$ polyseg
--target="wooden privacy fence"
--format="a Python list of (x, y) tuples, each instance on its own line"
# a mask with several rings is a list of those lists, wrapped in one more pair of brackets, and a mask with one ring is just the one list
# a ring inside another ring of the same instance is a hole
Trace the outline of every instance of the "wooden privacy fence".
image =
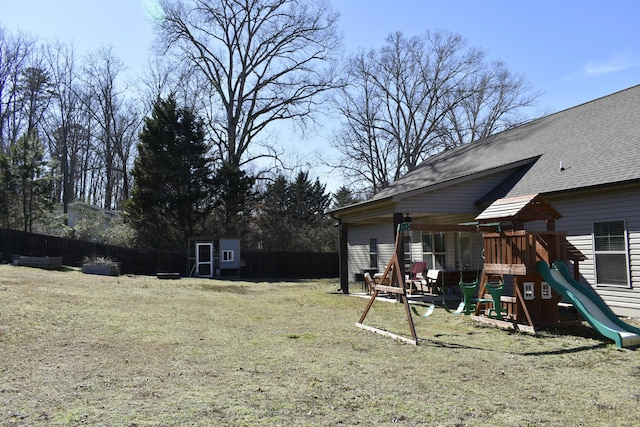
[(110, 259), (121, 263), (121, 272), (127, 274), (154, 275), (160, 272), (179, 272), (186, 275), (185, 252), (181, 251), (167, 251), (134, 249), (91, 242), (24, 232), (6, 229), (0, 229), (0, 253), (3, 261), (11, 261), (11, 256), (16, 255), (39, 257), (61, 257), (63, 265), (80, 267), (84, 259), (101, 257)]
[(311, 253), (273, 252), (253, 252), (243, 251), (240, 256), (244, 261), (244, 265), (241, 269), (241, 273), (242, 277), (253, 278), (337, 278), (339, 275), (339, 268), (338, 253)]
[[(179, 273), (183, 276), (188, 276), (186, 251), (168, 251), (135, 249), (58, 237), (28, 233), (7, 229), (0, 229), (0, 261), (10, 262), (13, 255), (40, 257), (61, 257), (63, 265), (80, 267), (85, 258), (104, 257), (121, 263), (121, 273), (126, 274), (154, 275), (165, 272)], [(240, 273), (242, 278), (329, 278), (338, 277), (338, 253), (299, 253), (277, 252), (259, 252), (241, 251), (243, 263)]]

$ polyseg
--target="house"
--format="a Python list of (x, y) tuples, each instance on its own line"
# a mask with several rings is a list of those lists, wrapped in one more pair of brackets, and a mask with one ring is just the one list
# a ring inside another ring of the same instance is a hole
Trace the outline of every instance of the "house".
[[(444, 226), (450, 224), (472, 223), (493, 202), (502, 198), (539, 194), (563, 216), (554, 224), (557, 230), (567, 232), (567, 241), (582, 257), (579, 265), (580, 281), (590, 285), (618, 315), (640, 317), (640, 89), (639, 85), (530, 122), (478, 141), (432, 156), (415, 169), (366, 201), (334, 210), (330, 213), (340, 222), (340, 277), (342, 291), (349, 292), (349, 286), (365, 271), (382, 271), (392, 256), (397, 225), (408, 220), (435, 226), (429, 231), (413, 231), (407, 236), (401, 255), (407, 268), (414, 261), (424, 261), (428, 268), (444, 270), (452, 279), (482, 269), (482, 234), (471, 231), (461, 231)], [(533, 229), (545, 226), (534, 222), (526, 227)]]
[(112, 220), (117, 217), (118, 213), (114, 211), (102, 209), (84, 202), (73, 202), (68, 204), (68, 226), (74, 228), (83, 220), (88, 221), (98, 228), (103, 230), (107, 229)]

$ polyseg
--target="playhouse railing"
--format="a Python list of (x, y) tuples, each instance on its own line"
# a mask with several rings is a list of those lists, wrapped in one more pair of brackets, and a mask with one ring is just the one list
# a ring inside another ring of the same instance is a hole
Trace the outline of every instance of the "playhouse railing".
[(517, 230), (495, 233), (484, 233), (484, 247), (485, 255), (484, 272), (490, 274), (507, 274), (524, 276), (537, 271), (536, 262), (542, 260), (550, 264), (554, 261), (559, 260), (566, 261), (567, 256), (566, 243), (566, 232), (546, 231), (532, 231)]

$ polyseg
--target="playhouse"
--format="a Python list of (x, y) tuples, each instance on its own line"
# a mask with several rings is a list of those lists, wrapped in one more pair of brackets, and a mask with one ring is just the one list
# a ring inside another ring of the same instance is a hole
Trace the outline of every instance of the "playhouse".
[[(559, 260), (573, 266), (574, 276), (578, 278), (579, 270), (578, 263), (580, 259), (579, 255), (569, 252), (567, 247), (566, 232), (555, 231), (555, 221), (563, 216), (538, 194), (521, 197), (500, 199), (496, 201), (475, 218), (479, 224), (493, 223), (498, 225), (496, 231), (483, 233), (484, 261), (482, 280), (479, 286), (475, 315), (477, 320), (487, 320), (502, 326), (534, 331), (536, 327), (550, 326), (559, 322), (558, 305), (561, 298), (542, 277), (537, 267), (537, 261), (543, 261), (550, 265)], [(487, 293), (495, 284), (502, 285), (501, 293)]]
[(240, 251), (240, 240), (233, 238), (215, 238), (195, 237), (189, 239), (187, 255), (187, 266), (190, 277), (204, 277), (208, 278), (221, 277), (239, 277), (241, 264)]

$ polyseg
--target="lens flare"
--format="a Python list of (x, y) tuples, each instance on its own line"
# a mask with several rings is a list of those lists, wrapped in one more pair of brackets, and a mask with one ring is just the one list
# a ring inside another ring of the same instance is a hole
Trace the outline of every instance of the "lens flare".
[(163, 21), (165, 17), (164, 8), (159, 4), (157, 0), (142, 0), (142, 6), (146, 14), (152, 21), (159, 22)]

